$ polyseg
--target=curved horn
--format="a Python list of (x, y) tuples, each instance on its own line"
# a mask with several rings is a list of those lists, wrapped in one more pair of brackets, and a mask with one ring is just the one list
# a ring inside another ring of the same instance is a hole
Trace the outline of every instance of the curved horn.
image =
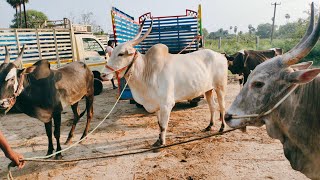
[(314, 2), (312, 2), (311, 5), (311, 9), (310, 20), (308, 28), (305, 34), (298, 44), (293, 48), (292, 48), (291, 52), (292, 51), (300, 47), (308, 37), (309, 37), (312, 32), (314, 28), (315, 23), (314, 18), (315, 20), (314, 9)]
[(5, 53), (6, 51), (4, 63), (10, 63), (10, 56), (9, 51), (7, 46), (5, 46)]
[(20, 66), (22, 63), (22, 59), (25, 47), (25, 45), (22, 46), (24, 47), (22, 47), (20, 52), (17, 58), (13, 63), (16, 67), (20, 67)]
[(132, 45), (134, 46), (138, 44), (144, 40), (150, 33), (152, 29), (153, 23), (153, 19), (151, 19), (151, 23), (149, 28), (145, 34), (140, 38), (132, 41)]
[[(308, 29), (305, 36), (299, 43), (299, 44), (294, 47), (296, 48), (294, 48), (285, 54), (284, 53), (283, 58), (282, 60), (284, 65), (292, 65), (296, 63), (301, 59), (307, 55), (308, 55), (317, 42), (319, 38), (320, 34), (320, 17), (318, 20), (316, 27), (314, 28), (311, 27), (313, 23), (314, 16), (312, 16), (310, 20), (309, 28)], [(313, 4), (312, 2), (311, 9), (312, 7), (311, 15), (315, 15), (312, 12), (314, 8)], [(313, 29), (312, 33), (308, 32), (312, 30), (309, 29)]]
[(141, 35), (145, 21), (145, 19), (144, 19), (140, 26), (139, 31), (138, 29), (138, 33), (132, 40), (132, 41), (138, 39)]

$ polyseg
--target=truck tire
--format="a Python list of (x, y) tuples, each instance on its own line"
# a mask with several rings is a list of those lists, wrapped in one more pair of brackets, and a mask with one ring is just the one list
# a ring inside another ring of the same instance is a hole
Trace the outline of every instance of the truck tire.
[(193, 107), (199, 106), (198, 105), (199, 101), (200, 103), (201, 97), (197, 97), (195, 98), (190, 101), (190, 106)]
[(143, 105), (142, 105), (138, 103), (136, 103), (136, 107), (139, 108), (144, 108)]
[(101, 81), (99, 79), (95, 78), (94, 79), (94, 96), (101, 94), (101, 93), (103, 89), (103, 85)]
[(138, 103), (133, 99), (130, 99), (129, 103), (131, 104), (135, 104), (137, 108), (144, 108), (143, 105), (142, 105)]
[(93, 74), (95, 79), (97, 79), (101, 81), (102, 81), (101, 77), (101, 73), (98, 71), (92, 71)]

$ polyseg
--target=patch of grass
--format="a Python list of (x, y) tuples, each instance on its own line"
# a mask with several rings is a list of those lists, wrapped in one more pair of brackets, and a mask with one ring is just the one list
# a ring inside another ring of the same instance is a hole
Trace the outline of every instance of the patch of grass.
[[(278, 48), (282, 48), (284, 52), (286, 52), (293, 48), (299, 41), (301, 39), (274, 39), (272, 46), (270, 43), (270, 39), (260, 39), (259, 42), (258, 47), (256, 46), (255, 37), (251, 36), (253, 37), (243, 37), (226, 39), (222, 39), (221, 43), (221, 47), (219, 50), (218, 45), (218, 39), (214, 40), (210, 39), (206, 39), (205, 42), (205, 47), (221, 53), (233, 54), (243, 49), (260, 50), (264, 50), (269, 49), (274, 47)], [(313, 61), (315, 66), (320, 66), (320, 43), (318, 43), (310, 53), (309, 55), (305, 57), (302, 61)]]

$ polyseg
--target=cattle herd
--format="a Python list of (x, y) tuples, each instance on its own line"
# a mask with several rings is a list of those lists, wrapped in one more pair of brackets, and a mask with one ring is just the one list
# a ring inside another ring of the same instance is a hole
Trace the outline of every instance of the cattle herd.
[[(204, 94), (209, 106), (211, 116), (209, 124), (205, 131), (211, 131), (214, 125), (215, 113), (215, 105), (214, 92), (216, 93), (220, 112), (219, 116), (222, 123), (220, 131), (224, 130), (226, 122), (230, 127), (235, 128), (245, 126), (259, 126), (266, 125), (269, 136), (280, 140), (283, 146), (285, 156), (290, 161), (292, 168), (301, 172), (311, 179), (316, 179), (320, 178), (320, 86), (320, 69), (311, 68), (312, 62), (297, 63), (310, 52), (317, 42), (320, 35), (320, 18), (315, 26), (314, 7), (312, 2), (310, 23), (305, 35), (297, 45), (287, 53), (283, 54), (281, 49), (273, 49), (262, 51), (243, 50), (231, 56), (206, 49), (186, 54), (170, 54), (166, 45), (158, 44), (152, 47), (144, 54), (140, 53), (133, 47), (140, 43), (148, 36), (152, 29), (152, 23), (146, 33), (141, 38), (142, 28), (133, 40), (121, 44), (115, 48), (100, 79), (111, 80), (115, 74), (120, 78), (126, 78), (135, 100), (151, 113), (156, 113), (160, 131), (159, 138), (152, 146), (163, 146), (166, 142), (165, 138), (171, 111), (176, 102), (192, 99)], [(94, 96), (93, 83), (94, 79), (91, 71), (84, 63), (74, 62), (56, 70), (51, 69), (48, 61), (42, 60), (27, 68), (20, 69), (24, 47), (15, 62), (10, 62), (9, 54), (6, 47), (6, 58), (0, 67), (0, 109), (2, 113), (6, 113), (14, 106), (22, 112), (43, 122), (48, 138), (48, 154), (52, 154), (54, 149), (52, 139), (52, 118), (54, 122), (54, 134), (57, 144), (57, 151), (61, 150), (60, 139), (61, 111), (67, 106), (71, 106), (74, 116), (73, 124), (66, 143), (70, 143), (78, 120), (87, 112), (87, 124), (81, 138), (85, 137), (88, 132), (93, 113), (93, 102)], [(225, 109), (225, 97), (227, 89), (228, 68), (232, 73), (244, 75), (244, 86), (228, 110)], [(78, 104), (83, 97), (86, 102), (86, 110), (80, 114)], [(61, 154), (57, 154), (56, 159), (62, 159)]]

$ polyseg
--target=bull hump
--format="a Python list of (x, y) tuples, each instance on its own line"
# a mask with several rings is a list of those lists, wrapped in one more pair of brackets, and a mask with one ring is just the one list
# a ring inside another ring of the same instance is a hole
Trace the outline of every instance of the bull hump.
[(238, 51), (239, 53), (244, 54), (245, 52), (244, 51), (246, 50), (241, 49), (243, 50)]
[(38, 63), (35, 64), (36, 68), (32, 74), (34, 74), (35, 78), (37, 79), (41, 79), (49, 77), (51, 73), (50, 66), (50, 64), (46, 61), (40, 61), (42, 62)]

